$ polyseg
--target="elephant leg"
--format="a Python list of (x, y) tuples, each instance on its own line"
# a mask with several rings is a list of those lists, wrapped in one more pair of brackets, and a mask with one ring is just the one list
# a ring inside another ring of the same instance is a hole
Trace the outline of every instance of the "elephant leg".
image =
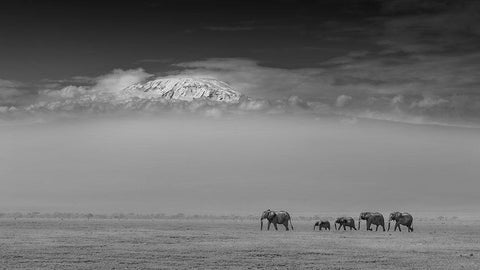
[(346, 231), (346, 227), (347, 226), (343, 225), (344, 230)]
[(382, 223), (382, 227), (384, 232), (387, 231), (385, 229), (385, 225), (386, 224)]
[(278, 228), (276, 223), (273, 223), (275, 230), (279, 231), (278, 230)]
[(288, 230), (289, 232), (288, 224), (289, 223), (287, 223), (282, 224), (285, 226), (287, 232)]
[(267, 230), (271, 229), (270, 228), (271, 222), (269, 221), (268, 223)]
[(379, 225), (376, 225), (376, 231), (378, 231), (378, 229)]
[(353, 228), (355, 230), (357, 230), (355, 226), (350, 227)]
[(401, 233), (401, 228), (400, 224), (398, 224), (398, 228)]

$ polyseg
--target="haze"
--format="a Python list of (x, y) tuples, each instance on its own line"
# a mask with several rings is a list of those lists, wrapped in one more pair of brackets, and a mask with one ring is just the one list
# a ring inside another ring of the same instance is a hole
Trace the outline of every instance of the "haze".
[(355, 123), (294, 117), (284, 118), (232, 119), (178, 118), (143, 118), (107, 119), (72, 123), (56, 121), (47, 123), (1, 126), (0, 139), (0, 211), (44, 211), (175, 213), (224, 213), (251, 214), (267, 208), (289, 209), (295, 213), (351, 212), (364, 209), (424, 211), (476, 211), (479, 204), (480, 152), (478, 129), (469, 129), (396, 124), (363, 120)]

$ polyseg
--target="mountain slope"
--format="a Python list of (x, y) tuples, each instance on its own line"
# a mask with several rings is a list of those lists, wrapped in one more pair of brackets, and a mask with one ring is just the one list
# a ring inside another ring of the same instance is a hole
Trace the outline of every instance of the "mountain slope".
[(206, 99), (211, 101), (231, 103), (238, 103), (242, 96), (243, 95), (224, 82), (215, 79), (207, 78), (174, 77), (169, 78), (163, 78), (149, 81), (145, 83), (134, 84), (126, 88), (122, 91), (121, 95), (127, 97), (152, 98), (163, 98), (169, 100), (178, 100), (191, 101), (197, 99)]

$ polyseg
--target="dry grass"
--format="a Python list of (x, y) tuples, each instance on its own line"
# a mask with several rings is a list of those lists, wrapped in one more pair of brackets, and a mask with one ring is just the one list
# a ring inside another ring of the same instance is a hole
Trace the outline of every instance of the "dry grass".
[(474, 269), (480, 269), (480, 221), (416, 222), (414, 233), (400, 232), (332, 231), (312, 232), (313, 223), (294, 222), (297, 229), (293, 232), (277, 231), (259, 231), (259, 223), (251, 221), (234, 221), (118, 220), (77, 220), (29, 219), (18, 220), (8, 219), (0, 219), (0, 265), (7, 269), (187, 269), (255, 269), (259, 268), (276, 269)]

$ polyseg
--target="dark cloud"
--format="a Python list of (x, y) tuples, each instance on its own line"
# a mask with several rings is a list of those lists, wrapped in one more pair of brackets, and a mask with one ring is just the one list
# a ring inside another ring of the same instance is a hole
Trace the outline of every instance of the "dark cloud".
[(212, 31), (249, 31), (255, 29), (254, 27), (250, 26), (206, 26), (208, 27), (204, 27), (204, 29)]
[(444, 12), (451, 8), (455, 5), (463, 1), (437, 0), (390, 0), (388, 1), (383, 1), (382, 6), (382, 13), (389, 15), (410, 15), (414, 14), (435, 13)]
[(6, 80), (0, 78), (0, 104), (3, 108), (7, 107), (11, 107), (20, 106), (32, 101), (31, 100), (35, 97), (34, 91), (30, 85), (20, 82), (16, 81)]

